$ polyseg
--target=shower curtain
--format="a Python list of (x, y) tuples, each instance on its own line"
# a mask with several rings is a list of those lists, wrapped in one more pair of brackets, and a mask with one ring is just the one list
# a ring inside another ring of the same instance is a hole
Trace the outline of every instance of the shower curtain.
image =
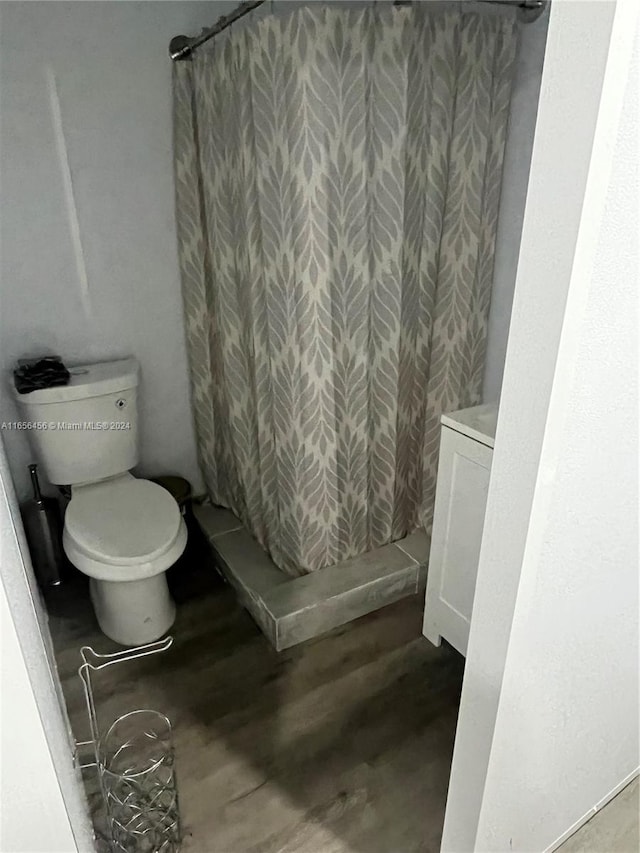
[(280, 17), (271, 15), (196, 51), (193, 60), (174, 64), (174, 134), (178, 240), (193, 406), (202, 469), (211, 500), (234, 511), (282, 569), (293, 575), (319, 569), (398, 539), (432, 520), (441, 413), (480, 402), (503, 156), (516, 43), (514, 14), (484, 14), (451, 2), (443, 8), (374, 6), (360, 9), (313, 4)]

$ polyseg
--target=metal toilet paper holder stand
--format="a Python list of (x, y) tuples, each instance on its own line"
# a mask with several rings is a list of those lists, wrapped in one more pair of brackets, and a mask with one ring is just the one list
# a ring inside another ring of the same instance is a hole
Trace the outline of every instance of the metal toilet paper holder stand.
[[(111, 724), (103, 736), (100, 732), (92, 683), (92, 674), (111, 666), (166, 651), (173, 643), (173, 637), (166, 637), (156, 642), (110, 654), (98, 654), (89, 646), (82, 647), (80, 652), (83, 663), (77, 671), (83, 683), (91, 735), (91, 740), (76, 742), (75, 763), (81, 769), (96, 767), (105, 810), (108, 836), (105, 840), (113, 853), (176, 853), (180, 849), (181, 832), (172, 727), (167, 716), (149, 709), (137, 709), (121, 715)], [(92, 748), (94, 760), (83, 762), (79, 759), (80, 750)]]

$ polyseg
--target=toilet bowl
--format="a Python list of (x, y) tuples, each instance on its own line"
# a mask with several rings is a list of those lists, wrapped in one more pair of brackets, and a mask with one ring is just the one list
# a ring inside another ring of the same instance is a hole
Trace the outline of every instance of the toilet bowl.
[(127, 473), (103, 481), (73, 487), (71, 500), (67, 508), (63, 533), (63, 546), (66, 554), (74, 566), (90, 577), (90, 593), (100, 628), (110, 638), (123, 645), (139, 645), (152, 642), (162, 636), (172, 626), (175, 616), (175, 606), (169, 594), (165, 573), (183, 553), (187, 539), (187, 529), (176, 502), (170, 494), (160, 486)]

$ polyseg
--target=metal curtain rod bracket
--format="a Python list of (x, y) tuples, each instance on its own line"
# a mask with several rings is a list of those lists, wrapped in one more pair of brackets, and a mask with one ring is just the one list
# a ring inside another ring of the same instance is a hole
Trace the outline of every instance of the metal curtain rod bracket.
[(479, 0), (479, 2), (495, 5), (514, 6), (517, 8), (521, 22), (526, 23), (531, 23), (537, 20), (543, 13), (549, 1), (550, 0), (519, 0), (519, 2), (512, 2), (512, 0)]
[[(248, 2), (241, 2), (235, 10), (228, 15), (220, 17), (212, 27), (203, 30), (199, 36), (191, 37), (184, 35), (178, 35), (172, 38), (169, 47), (170, 58), (174, 61), (188, 59), (192, 54), (194, 50), (217, 35), (250, 12), (263, 4), (266, 0), (248, 0)], [(549, 0), (504, 0), (477, 0), (483, 3), (499, 5), (511, 5), (516, 7), (520, 13), (521, 20), (526, 23), (535, 21), (543, 12)], [(394, 5), (411, 5), (411, 0), (395, 0)]]
[(173, 37), (168, 48), (171, 59), (175, 61), (189, 58), (194, 50), (218, 34), (254, 9), (262, 5), (266, 0), (248, 0), (248, 2), (241, 2), (235, 10), (228, 15), (220, 17), (212, 27), (203, 30), (200, 35), (192, 38), (184, 35), (180, 35)]

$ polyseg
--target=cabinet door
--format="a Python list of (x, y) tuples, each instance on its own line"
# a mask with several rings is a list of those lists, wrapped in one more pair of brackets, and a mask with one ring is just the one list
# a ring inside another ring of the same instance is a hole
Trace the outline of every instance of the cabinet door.
[(428, 569), (423, 634), (438, 646), (443, 637), (462, 654), (466, 654), (484, 520), (492, 454), (492, 449), (444, 426), (442, 430), (431, 549)]

